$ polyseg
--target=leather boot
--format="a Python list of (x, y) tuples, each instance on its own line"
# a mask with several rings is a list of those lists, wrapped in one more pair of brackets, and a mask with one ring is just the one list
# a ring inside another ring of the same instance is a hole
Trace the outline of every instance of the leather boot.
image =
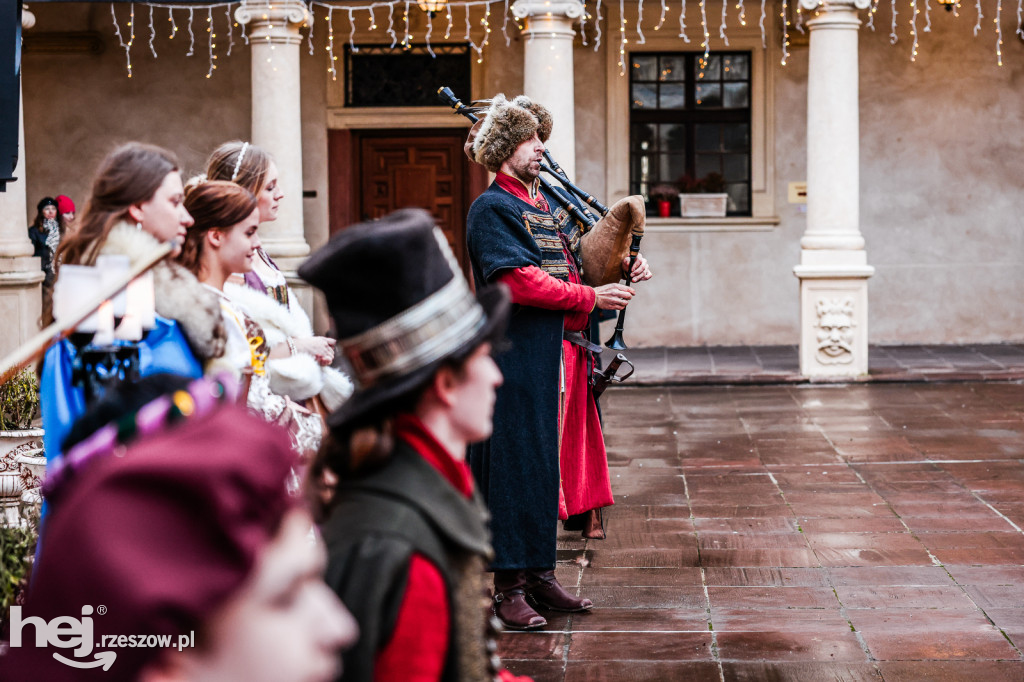
[(535, 607), (564, 612), (580, 612), (589, 610), (593, 605), (591, 600), (584, 598), (578, 598), (569, 593), (556, 579), (554, 569), (533, 572), (529, 575), (526, 590), (527, 597)]
[(492, 607), (492, 611), (505, 627), (512, 630), (528, 630), (543, 627), (547, 625), (546, 619), (535, 611), (526, 600), (525, 591), (527, 576), (523, 571), (494, 571), (494, 597)]
[(584, 527), (581, 534), (583, 538), (590, 539), (606, 539), (606, 533), (604, 527), (602, 508), (598, 508), (585, 513)]

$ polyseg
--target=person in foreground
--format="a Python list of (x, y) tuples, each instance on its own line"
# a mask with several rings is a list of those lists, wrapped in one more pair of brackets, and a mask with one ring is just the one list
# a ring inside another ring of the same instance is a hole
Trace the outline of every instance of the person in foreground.
[[(295, 458), (282, 431), (235, 406), (232, 383), (201, 379), (181, 388), (182, 378), (157, 374), (142, 381), (180, 387), (149, 401), (84, 437), (65, 454), (43, 486), (52, 509), (24, 611), (12, 612), (10, 653), (0, 658), (0, 678), (8, 682), (101, 680), (105, 682), (325, 682), (338, 674), (338, 650), (355, 641), (356, 624), (320, 578), (325, 562), (323, 548), (310, 540), (311, 519), (298, 497), (287, 495), (284, 482)], [(108, 393), (96, 410), (125, 408), (128, 402)], [(130, 644), (127, 637), (147, 639), (144, 646)], [(152, 397), (152, 386), (134, 395)], [(171, 644), (158, 645), (156, 637), (165, 637)], [(53, 636), (59, 622), (63, 634)]]
[(493, 624), (487, 613), (484, 568), (491, 556), (486, 513), (464, 459), (467, 444), (489, 436), (495, 392), (503, 379), (491, 354), (502, 335), (509, 308), (507, 291), (497, 286), (472, 294), (432, 217), (423, 210), (406, 208), (376, 222), (347, 227), (298, 270), (301, 277), (323, 291), (339, 335), (338, 345), (351, 365), (359, 387), (351, 399), (327, 418), (331, 433), (310, 468), (310, 491), (322, 505), (322, 531), (329, 557), (326, 580), (356, 617), (362, 634), (358, 644), (344, 655), (345, 681), (516, 680), (493, 654)]

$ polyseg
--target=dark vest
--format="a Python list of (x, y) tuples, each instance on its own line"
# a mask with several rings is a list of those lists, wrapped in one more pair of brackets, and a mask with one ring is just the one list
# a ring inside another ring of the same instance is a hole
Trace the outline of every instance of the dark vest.
[(500, 663), (488, 653), (489, 620), (484, 606), (488, 603), (483, 569), (492, 556), (487, 528), (488, 514), (478, 496), (467, 499), (407, 444), (399, 440), (386, 465), (365, 476), (339, 483), (330, 517), (321, 527), (329, 558), (325, 579), (357, 620), (361, 631), (357, 644), (343, 655), (344, 681), (372, 681), (375, 658), (392, 636), (407, 584), (410, 561), (414, 552), (425, 556), (438, 568), (444, 580), (450, 615), (449, 647), (441, 680), (456, 682), (493, 680)]

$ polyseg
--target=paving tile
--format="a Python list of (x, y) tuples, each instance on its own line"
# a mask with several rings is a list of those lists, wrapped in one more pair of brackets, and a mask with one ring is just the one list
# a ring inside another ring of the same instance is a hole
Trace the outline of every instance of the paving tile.
[(904, 585), (876, 586), (857, 585), (859, 586), (836, 586), (836, 592), (843, 605), (848, 609), (900, 609), (904, 608), (923, 609), (958, 609), (972, 611), (976, 610), (975, 602), (960, 587), (953, 585), (908, 586)]
[(986, 610), (992, 608), (1009, 607), (1024, 609), (1024, 586), (1017, 584), (1000, 584), (984, 583), (986, 584), (968, 585), (964, 586), (964, 590), (979, 607)]
[(748, 549), (746, 550), (701, 550), (700, 555), (700, 565), (706, 567), (737, 567), (760, 566), (783, 567), (819, 567), (818, 559), (810, 549), (785, 549), (781, 550), (761, 549)]
[(627, 586), (605, 587), (584, 587), (581, 593), (593, 601), (596, 606), (608, 607), (661, 609), (666, 608), (702, 608), (706, 603), (702, 584), (698, 583), (686, 586), (679, 585), (670, 587), (641, 587)]
[(793, 682), (820, 682), (824, 680), (832, 680), (844, 682), (877, 682), (882, 679), (875, 665), (870, 663), (846, 663), (832, 662), (822, 663), (750, 662), (723, 662), (722, 666), (724, 679), (729, 682), (763, 682), (767, 680)]
[(869, 566), (847, 567), (830, 567), (826, 570), (837, 588), (841, 586), (946, 586), (953, 585), (953, 581), (942, 566)]
[(599, 568), (622, 567), (650, 568), (699, 566), (697, 547), (691, 549), (664, 550), (652, 549), (596, 549), (587, 551), (587, 559), (590, 566)]
[(502, 658), (502, 662), (509, 671), (518, 676), (526, 676), (531, 678), (536, 682), (563, 682), (565, 663), (561, 661), (523, 660), (511, 660)]
[(939, 548), (932, 551), (942, 563), (988, 565), (1024, 564), (1024, 549), (1008, 549), (1004, 548), (992, 549), (953, 549)]
[(822, 565), (827, 567), (844, 566), (905, 566), (909, 565), (924, 566), (932, 565), (932, 560), (923, 548), (894, 550), (879, 549), (839, 548), (826, 547), (814, 549), (815, 555)]
[(621, 661), (625, 660), (642, 661), (712, 661), (711, 645), (712, 637), (710, 632), (648, 632), (639, 638), (632, 633), (610, 632), (595, 632), (573, 633), (568, 657), (568, 661)]
[(588, 567), (585, 572), (583, 583), (586, 589), (597, 587), (642, 586), (653, 587), (661, 587), (701, 585), (701, 570), (695, 567), (681, 568), (602, 568)]
[(698, 608), (609, 608), (602, 606), (596, 606), (590, 611), (572, 615), (571, 627), (574, 634), (584, 632), (629, 632), (644, 633), (652, 631), (687, 632), (702, 633), (708, 631), (709, 616), (705, 607), (702, 605)]
[(814, 518), (802, 517), (798, 519), (800, 528), (806, 533), (869, 533), (902, 532), (907, 529), (897, 516), (884, 516), (882, 517), (864, 517), (853, 519)]
[(721, 679), (719, 664), (708, 661), (675, 661), (671, 662), (645, 661), (640, 666), (636, 662), (604, 661), (599, 663), (570, 660), (567, 665), (564, 682), (717, 682)]
[(567, 637), (566, 633), (530, 632), (506, 632), (501, 637), (498, 644), (498, 653), (503, 659), (562, 660), (564, 656)]
[(958, 584), (965, 585), (975, 585), (992, 583), (999, 584), (1024, 584), (1024, 566), (984, 566), (947, 563), (944, 567)]
[(832, 589), (827, 587), (810, 587), (806, 586), (790, 587), (760, 586), (747, 587), (715, 586), (709, 585), (707, 589), (711, 607), (778, 608), (838, 608), (839, 604)]
[(1019, 654), (998, 629), (994, 627), (982, 613), (958, 610), (912, 609), (875, 610), (848, 610), (848, 616), (867, 644), (873, 657), (878, 660), (914, 660), (997, 659), (1019, 659)]
[(724, 632), (715, 634), (719, 655), (722, 661), (746, 660), (751, 661), (767, 661), (867, 662), (867, 656), (858, 642), (854, 633), (846, 627), (845, 631), (820, 633), (776, 631), (764, 629), (753, 632)]
[(983, 680), (987, 682), (1020, 682), (1024, 677), (1024, 662), (1012, 660), (995, 661), (881, 661), (877, 664), (886, 682), (920, 682), (924, 680), (931, 682), (963, 682), (969, 680)]
[(806, 549), (808, 545), (806, 538), (801, 533), (746, 533), (728, 532), (724, 533), (712, 532), (701, 532), (697, 539), (698, 544), (701, 549)]
[(825, 587), (829, 585), (828, 576), (823, 569), (815, 568), (748, 567), (743, 568), (721, 567), (710, 567), (705, 570), (705, 581), (708, 586), (812, 586)]
[(729, 632), (758, 632), (762, 630), (821, 633), (830, 632), (833, 636), (851, 632), (849, 622), (840, 609), (838, 603), (834, 601), (832, 608), (762, 608), (740, 607), (712, 607), (711, 619), (712, 627), (716, 633)]

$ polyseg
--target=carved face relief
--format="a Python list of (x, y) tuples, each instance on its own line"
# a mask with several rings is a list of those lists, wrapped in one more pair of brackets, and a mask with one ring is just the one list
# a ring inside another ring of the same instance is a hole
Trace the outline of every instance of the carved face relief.
[(817, 331), (817, 360), (823, 364), (846, 364), (852, 362), (854, 338), (853, 303), (851, 298), (844, 299), (819, 299), (816, 308), (818, 316)]

